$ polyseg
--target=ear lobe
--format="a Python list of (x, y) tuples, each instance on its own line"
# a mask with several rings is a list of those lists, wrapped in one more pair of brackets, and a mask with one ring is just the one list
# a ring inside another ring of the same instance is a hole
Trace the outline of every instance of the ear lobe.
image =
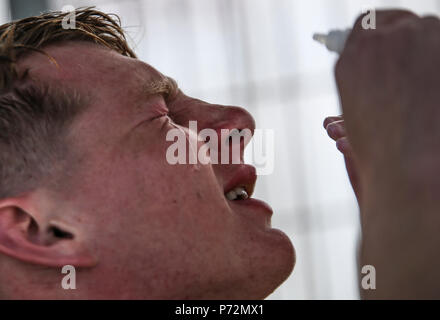
[(48, 267), (62, 267), (66, 265), (72, 265), (76, 267), (92, 267), (97, 264), (97, 260), (91, 255), (82, 241), (75, 236), (74, 232), (65, 230), (65, 228), (52, 224), (45, 225), (44, 220), (38, 221), (30, 214), (19, 207), (15, 205), (7, 205), (0, 203), (0, 252), (11, 257), (21, 261)]

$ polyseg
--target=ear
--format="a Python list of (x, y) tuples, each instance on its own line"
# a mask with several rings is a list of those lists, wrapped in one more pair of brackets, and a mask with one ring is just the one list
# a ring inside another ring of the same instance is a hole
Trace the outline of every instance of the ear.
[(14, 199), (0, 200), (0, 252), (11, 257), (21, 261), (48, 267), (62, 267), (66, 265), (72, 265), (76, 267), (92, 267), (96, 265), (97, 261), (89, 252), (84, 243), (73, 229), (66, 225), (62, 225), (54, 221), (48, 221), (47, 216), (47, 212), (42, 212), (33, 205), (29, 199), (22, 198)]

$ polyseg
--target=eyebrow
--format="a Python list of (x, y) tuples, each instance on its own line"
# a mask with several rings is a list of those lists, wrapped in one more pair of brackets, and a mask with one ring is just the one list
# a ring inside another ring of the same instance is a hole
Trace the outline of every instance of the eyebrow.
[(142, 90), (143, 95), (149, 96), (159, 94), (163, 95), (165, 99), (171, 98), (176, 95), (179, 90), (178, 84), (175, 80), (170, 77), (165, 76), (158, 80), (154, 80), (143, 85)]

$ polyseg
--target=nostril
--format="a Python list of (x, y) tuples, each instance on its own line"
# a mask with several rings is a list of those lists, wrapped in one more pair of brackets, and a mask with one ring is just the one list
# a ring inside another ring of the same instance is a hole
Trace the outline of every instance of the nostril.
[(60, 229), (60, 228), (53, 226), (49, 228), (49, 232), (53, 234), (53, 236), (57, 238), (72, 239), (74, 238), (72, 234), (66, 231)]
[[(232, 145), (232, 144), (234, 140), (234, 136), (240, 135), (243, 130), (241, 129), (232, 129), (225, 142), (227, 146), (228, 145)], [(241, 135), (240, 137), (240, 142), (241, 140)]]

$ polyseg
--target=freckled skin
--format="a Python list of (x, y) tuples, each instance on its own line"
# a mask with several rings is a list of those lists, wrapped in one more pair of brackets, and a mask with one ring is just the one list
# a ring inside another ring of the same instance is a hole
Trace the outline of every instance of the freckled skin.
[[(266, 297), (290, 275), (295, 261), (295, 255), (291, 242), (283, 233), (267, 226), (267, 217), (246, 207), (232, 204), (225, 199), (223, 187), (234, 173), (235, 165), (199, 165), (197, 170), (191, 165), (168, 165), (165, 155), (170, 143), (166, 141), (166, 133), (175, 126), (187, 127), (190, 120), (198, 121), (198, 131), (207, 128), (254, 128), (254, 119), (243, 108), (211, 104), (188, 97), (181, 92), (166, 106), (162, 96), (140, 96), (137, 89), (143, 83), (160, 78), (161, 74), (149, 65), (93, 44), (72, 42), (49, 47), (45, 50), (56, 59), (61, 68), (57, 69), (42, 55), (30, 55), (20, 66), (31, 68), (30, 73), (33, 78), (56, 82), (90, 95), (91, 105), (73, 122), (68, 140), (74, 161), (69, 179), (53, 198), (61, 214), (70, 214), (75, 228), (81, 230), (89, 249), (99, 262), (96, 267), (77, 271), (78, 289), (68, 292), (61, 290), (55, 285), (44, 290), (36, 283), (31, 294), (26, 288), (14, 293), (20, 297), (160, 299), (258, 299)], [(60, 283), (60, 271), (54, 269), (39, 275), (46, 277), (40, 281)], [(170, 114), (159, 116), (164, 107), (168, 107)]]

